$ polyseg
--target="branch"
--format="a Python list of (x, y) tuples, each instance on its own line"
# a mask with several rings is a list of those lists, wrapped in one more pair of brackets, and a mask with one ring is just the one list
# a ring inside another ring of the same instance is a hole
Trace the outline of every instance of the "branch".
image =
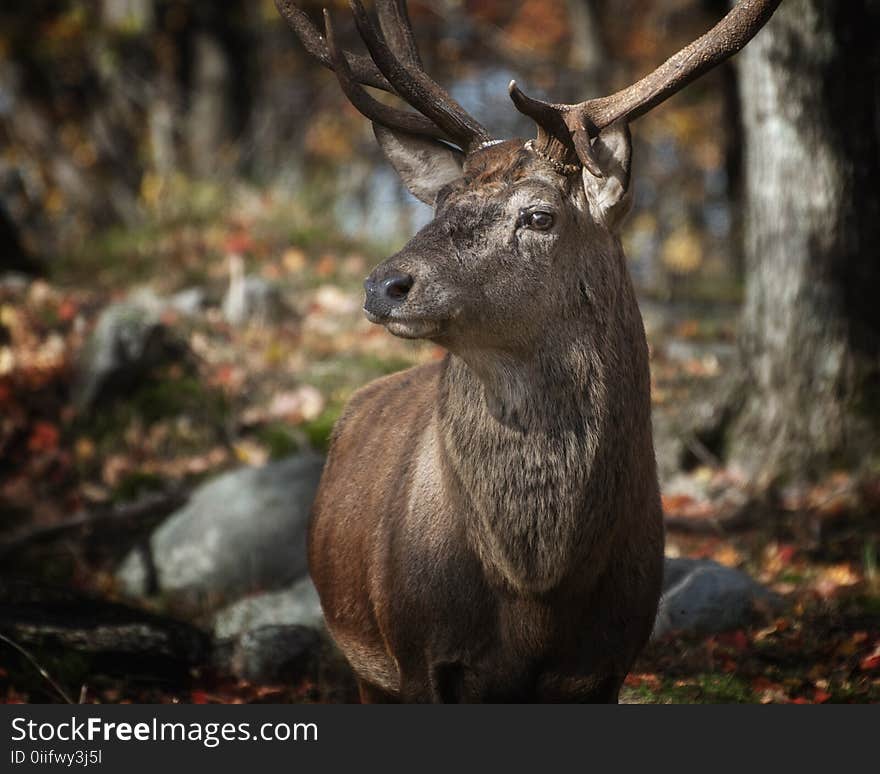
[(130, 522), (139, 522), (152, 518), (160, 518), (185, 504), (189, 498), (189, 492), (180, 487), (173, 487), (167, 491), (146, 495), (135, 502), (119, 504), (97, 511), (80, 511), (68, 519), (55, 524), (29, 529), (0, 542), (0, 559), (33, 544), (51, 541), (75, 530), (109, 522), (121, 523)]
[(0, 640), (6, 643), (22, 655), (40, 674), (51, 686), (66, 703), (71, 705), (75, 703), (69, 696), (60, 686), (27, 650), (0, 632)]

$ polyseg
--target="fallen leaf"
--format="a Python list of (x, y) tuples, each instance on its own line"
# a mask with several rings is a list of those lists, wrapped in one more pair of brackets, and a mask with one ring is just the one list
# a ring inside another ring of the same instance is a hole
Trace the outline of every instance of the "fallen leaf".
[(861, 660), (859, 665), (861, 670), (868, 671), (880, 668), (880, 643), (878, 643), (873, 652)]
[(28, 442), (28, 450), (34, 453), (53, 451), (58, 447), (60, 436), (58, 429), (54, 424), (44, 421), (37, 421), (33, 427)]
[(659, 690), (662, 684), (660, 679), (656, 674), (648, 673), (629, 673), (624, 681), (625, 685), (632, 687), (637, 687), (646, 686), (652, 690)]

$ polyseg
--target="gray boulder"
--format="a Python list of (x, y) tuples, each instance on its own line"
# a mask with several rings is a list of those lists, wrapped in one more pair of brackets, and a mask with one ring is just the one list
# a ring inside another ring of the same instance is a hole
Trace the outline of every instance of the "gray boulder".
[(258, 594), (244, 598), (220, 610), (214, 617), (214, 634), (217, 639), (225, 639), (234, 637), (246, 631), (268, 626), (301, 626), (318, 630), (323, 629), (323, 616), (318, 595), (311, 578), (305, 576), (286, 589)]
[(161, 321), (162, 301), (149, 290), (133, 294), (128, 300), (111, 304), (100, 315), (94, 330), (80, 354), (73, 389), (74, 402), (79, 410), (90, 410), (103, 401), (122, 395), (133, 387), (152, 370), (165, 363), (184, 359), (187, 349)]
[(652, 638), (658, 639), (672, 632), (703, 633), (721, 632), (746, 626), (760, 613), (779, 608), (780, 598), (744, 573), (710, 560), (683, 558), (666, 558), (663, 592)]
[(198, 314), (204, 310), (208, 303), (208, 296), (206, 291), (200, 287), (190, 287), (177, 292), (168, 299), (167, 304), (168, 308), (185, 316), (193, 316)]
[(278, 286), (256, 275), (241, 276), (234, 274), (232, 280), (222, 302), (222, 312), (227, 322), (237, 327), (248, 323), (264, 325), (278, 322), (292, 314)]
[(154, 531), (145, 550), (135, 551), (128, 555), (118, 570), (117, 579), (122, 589), (131, 596), (159, 594), (174, 608), (199, 613), (211, 610), (251, 593), (283, 587), (304, 576), (307, 571), (305, 539), (309, 512), (321, 474), (323, 460), (315, 455), (301, 454), (258, 468), (245, 468), (221, 475), (198, 488), (184, 507), (172, 515)]
[(249, 596), (220, 610), (214, 617), (215, 661), (218, 667), (250, 682), (283, 682), (299, 679), (314, 665), (324, 643), (323, 617), (317, 592), (310, 578), (305, 576), (286, 589)]
[(247, 681), (257, 683), (290, 683), (303, 678), (315, 667), (324, 641), (319, 632), (314, 629), (302, 626), (262, 626), (255, 629), (250, 629), (231, 639), (221, 641), (216, 644), (214, 662), (219, 668)]

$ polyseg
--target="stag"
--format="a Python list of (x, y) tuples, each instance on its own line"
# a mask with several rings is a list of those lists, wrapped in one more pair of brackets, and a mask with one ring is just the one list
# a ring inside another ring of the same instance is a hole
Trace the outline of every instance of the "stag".
[[(622, 681), (652, 631), (662, 580), (664, 532), (651, 430), (649, 362), (644, 330), (618, 233), (631, 201), (631, 145), (628, 124), (742, 48), (768, 20), (781, 0), (741, 0), (718, 25), (641, 80), (617, 93), (576, 104), (553, 104), (530, 97), (510, 82), (513, 105), (536, 122), (534, 139), (497, 140), (424, 71), (403, 0), (375, 0), (378, 25), (358, 0), (350, 1), (355, 22), (370, 57), (340, 50), (327, 11), (323, 37), (304, 12), (287, 0), (275, 2), (307, 50), (334, 73), (351, 104), (372, 121), (376, 140), (410, 192), (434, 208), (434, 219), (401, 250), (374, 269), (365, 282), (365, 316), (398, 337), (429, 339), (448, 350), (444, 359), (375, 381), (353, 395), (336, 427), (309, 528), (309, 562), (330, 633), (356, 673), (362, 702), (617, 701)], [(376, 99), (365, 87), (385, 90), (409, 105), (414, 112)]]

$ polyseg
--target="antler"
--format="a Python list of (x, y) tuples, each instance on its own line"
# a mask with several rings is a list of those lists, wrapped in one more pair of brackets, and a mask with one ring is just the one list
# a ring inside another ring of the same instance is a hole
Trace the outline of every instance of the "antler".
[(618, 121), (631, 122), (664, 101), (688, 84), (742, 49), (770, 19), (782, 0), (740, 0), (728, 14), (711, 30), (673, 56), (654, 71), (634, 84), (611, 95), (575, 104), (554, 104), (528, 97), (511, 81), (509, 89), (511, 98), (518, 110), (534, 119), (538, 126), (538, 136), (534, 145), (538, 152), (556, 161), (578, 161), (595, 175), (602, 176), (592, 154), (591, 141), (604, 128)]
[[(343, 91), (355, 107), (369, 119), (389, 128), (454, 142), (468, 153), (491, 139), (486, 129), (472, 117), (440, 86), (424, 72), (415, 43), (404, 0), (376, 0), (379, 28), (373, 24), (360, 0), (349, 0), (359, 32), (371, 55), (370, 59), (341, 50), (336, 43), (329, 14), (325, 9), (325, 38), (321, 36), (303, 11), (288, 0), (276, 0), (276, 6), (300, 39), (307, 51), (326, 66), (335, 71)], [(365, 85), (382, 89), (400, 97), (419, 112), (415, 113), (395, 108), (378, 101), (364, 89)]]
[(392, 50), (406, 65), (420, 70), (424, 70), (417, 48), (408, 14), (405, 0), (377, 0), (376, 7), (381, 29)]
[(441, 139), (448, 139), (447, 135), (431, 120), (420, 114), (398, 109), (380, 102), (368, 94), (352, 72), (343, 52), (337, 47), (330, 13), (325, 9), (324, 14), (326, 39), (331, 63), (343, 91), (350, 101), (362, 114), (381, 125), (414, 134)]
[[(334, 70), (333, 64), (327, 44), (307, 15), (290, 0), (275, 0), (276, 8), (297, 36), (307, 52), (329, 69)], [(359, 83), (381, 89), (390, 93), (396, 93), (391, 85), (379, 71), (371, 60), (360, 55), (344, 52), (344, 56), (354, 77)]]
[[(429, 118), (464, 149), (469, 151), (489, 140), (490, 136), (486, 129), (474, 119), (441, 87), (422, 70), (407, 66), (397, 58), (388, 45), (381, 31), (374, 26), (368, 16), (361, 0), (349, 0), (357, 27), (376, 65), (402, 98), (418, 111)], [(392, 0), (386, 0), (386, 5)]]

